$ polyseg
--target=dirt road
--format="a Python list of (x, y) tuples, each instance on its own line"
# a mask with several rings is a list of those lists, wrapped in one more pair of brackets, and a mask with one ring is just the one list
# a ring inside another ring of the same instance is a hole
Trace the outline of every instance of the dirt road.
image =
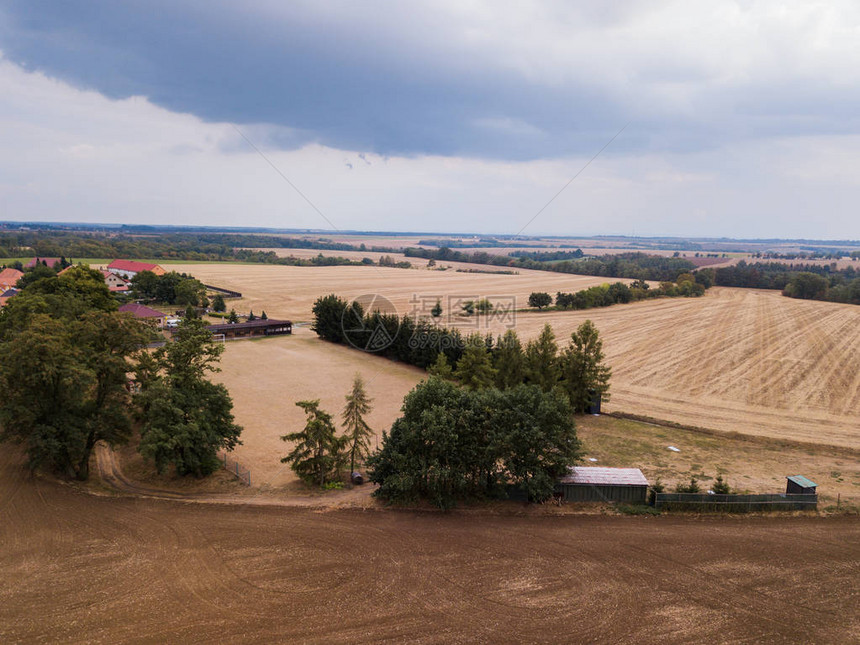
[(856, 603), (860, 587), (860, 522), (853, 518), (752, 518), (732, 519), (502, 516), (483, 513), (439, 513), (332, 511), (191, 504), (167, 501), (93, 496), (28, 475), (17, 452), (4, 445), (0, 463), (0, 642), (244, 642), (456, 643), (477, 642), (725, 643), (748, 642), (850, 643), (860, 638)]

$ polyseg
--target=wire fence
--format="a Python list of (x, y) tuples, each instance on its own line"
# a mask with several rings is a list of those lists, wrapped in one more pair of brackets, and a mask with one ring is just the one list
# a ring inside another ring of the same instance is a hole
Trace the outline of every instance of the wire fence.
[(223, 452), (218, 453), (218, 457), (222, 464), (223, 468), (232, 474), (243, 483), (251, 487), (251, 470), (242, 466), (237, 460), (229, 458), (226, 452)]

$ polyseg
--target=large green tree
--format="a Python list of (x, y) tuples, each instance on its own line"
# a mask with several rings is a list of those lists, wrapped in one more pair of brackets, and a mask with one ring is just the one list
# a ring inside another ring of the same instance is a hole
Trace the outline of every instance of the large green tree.
[(346, 396), (346, 404), (343, 411), (343, 423), (345, 430), (344, 438), (349, 459), (350, 469), (350, 475), (354, 472), (356, 463), (366, 458), (370, 451), (370, 440), (373, 435), (373, 431), (367, 423), (364, 418), (371, 410), (372, 399), (367, 394), (363, 380), (360, 374), (355, 375), (352, 391)]
[(460, 388), (449, 382), (433, 377), (419, 385), (405, 398), (401, 416), (383, 436), (382, 448), (369, 459), (371, 480), (379, 484), (376, 495), (390, 502), (409, 502), (419, 499), (426, 499), (443, 508), (451, 507), (459, 500), (490, 495), (502, 495), (506, 484), (521, 486), (532, 500), (542, 500), (552, 495), (556, 479), (579, 457), (579, 448), (570, 407), (565, 398), (556, 392), (546, 393), (536, 386), (519, 385), (504, 392), (493, 388), (472, 391)]
[(570, 344), (563, 352), (560, 360), (561, 374), (560, 386), (566, 394), (575, 412), (580, 413), (587, 412), (593, 399), (598, 396), (608, 401), (611, 369), (605, 365), (602, 344), (598, 330), (590, 320), (585, 320), (571, 336)]
[(281, 459), (281, 463), (289, 463), (292, 469), (301, 479), (307, 483), (323, 486), (335, 476), (342, 461), (343, 440), (337, 436), (332, 415), (319, 408), (319, 400), (296, 401), (296, 405), (304, 410), (307, 416), (306, 426), (301, 430), (281, 436), (282, 441), (295, 442), (293, 449), (288, 455)]
[(128, 381), (126, 374), (133, 370), (131, 358), (147, 340), (149, 331), (146, 325), (126, 314), (115, 313), (116, 305), (100, 272), (77, 265), (60, 276), (49, 272), (30, 282), (0, 313), (0, 438), (18, 441), (26, 445), (31, 467), (45, 466), (79, 479), (88, 478), (90, 456), (95, 443), (102, 440), (113, 446), (124, 442), (130, 433)]
[(241, 426), (236, 424), (232, 412), (232, 400), (224, 385), (211, 383), (206, 377), (210, 373), (220, 371), (217, 365), (225, 346), (213, 342), (204, 322), (198, 318), (185, 318), (177, 329), (172, 342), (157, 350), (151, 360), (142, 361), (138, 373), (141, 389), (140, 394), (136, 397), (142, 422), (140, 448), (141, 455), (153, 460), (159, 472), (163, 472), (169, 465), (175, 466), (177, 474), (201, 476), (209, 474), (219, 467), (217, 452), (222, 449), (231, 450), (240, 443)]

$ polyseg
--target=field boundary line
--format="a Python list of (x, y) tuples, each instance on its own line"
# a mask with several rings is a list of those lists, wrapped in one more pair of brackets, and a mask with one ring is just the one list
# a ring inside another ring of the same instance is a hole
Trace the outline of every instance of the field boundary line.
[(724, 431), (659, 419), (649, 416), (619, 411), (602, 412), (603, 415), (621, 419), (625, 419), (658, 426), (684, 430), (708, 436), (751, 442), (776, 448), (793, 448), (820, 451), (849, 457), (860, 458), (860, 450), (848, 447), (789, 439), (779, 439), (771, 437), (749, 434), (736, 431)]

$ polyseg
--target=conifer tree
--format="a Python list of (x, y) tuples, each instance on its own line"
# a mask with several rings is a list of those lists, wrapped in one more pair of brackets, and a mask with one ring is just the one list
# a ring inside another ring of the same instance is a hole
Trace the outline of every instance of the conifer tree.
[(515, 330), (510, 329), (498, 341), (494, 357), (494, 366), (496, 370), (495, 382), (497, 387), (501, 389), (511, 388), (523, 382), (524, 376), (524, 357), (522, 345)]
[(343, 411), (343, 420), (346, 433), (344, 437), (346, 441), (350, 464), (350, 476), (355, 470), (356, 462), (364, 459), (369, 455), (370, 447), (370, 439), (373, 435), (373, 431), (365, 421), (363, 416), (371, 412), (371, 400), (366, 393), (363, 380), (360, 374), (355, 374), (352, 391), (346, 397), (346, 405)]
[(481, 335), (476, 333), (467, 339), (467, 346), (463, 354), (457, 363), (454, 375), (465, 389), (477, 390), (493, 386), (496, 372), (492, 365), (491, 358), (486, 346), (485, 341)]
[(543, 391), (548, 392), (557, 384), (560, 376), (558, 361), (558, 347), (555, 340), (555, 336), (550, 325), (546, 323), (538, 339), (528, 342), (525, 352), (524, 371), (527, 382), (538, 385)]

